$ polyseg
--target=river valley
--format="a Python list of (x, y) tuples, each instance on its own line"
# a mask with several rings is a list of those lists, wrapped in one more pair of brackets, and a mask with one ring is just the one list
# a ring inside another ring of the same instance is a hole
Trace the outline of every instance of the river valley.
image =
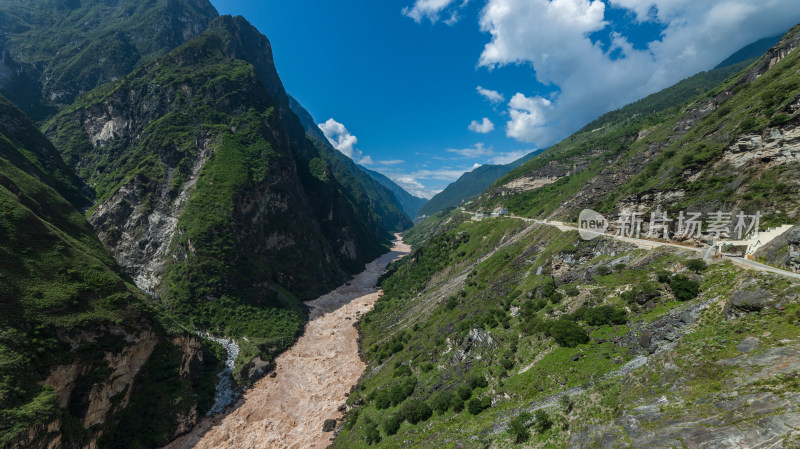
[(209, 417), (202, 421), (189, 433), (168, 445), (166, 449), (212, 448), (268, 448), (272, 449), (323, 448), (329, 445), (333, 432), (323, 432), (323, 424), (330, 419), (341, 419), (343, 414), (339, 409), (345, 402), (349, 391), (358, 381), (366, 366), (359, 356), (358, 333), (354, 325), (361, 316), (371, 310), (381, 293), (376, 284), (389, 263), (402, 257), (410, 252), (410, 247), (398, 238), (390, 251), (367, 265), (365, 271), (353, 277), (350, 282), (315, 300), (306, 303), (312, 309), (304, 334), (295, 345), (276, 359), (275, 377), (267, 376), (260, 380), (244, 394), (229, 412)]

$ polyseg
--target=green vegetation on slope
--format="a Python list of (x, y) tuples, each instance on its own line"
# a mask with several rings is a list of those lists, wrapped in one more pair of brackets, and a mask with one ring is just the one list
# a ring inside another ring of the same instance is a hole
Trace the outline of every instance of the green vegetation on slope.
[[(100, 430), (113, 434), (121, 412), (117, 407), (124, 396), (116, 396), (104, 429), (85, 429), (82, 422), (89, 404), (87, 394), (92, 385), (106, 383), (113, 370), (101, 353), (122, 357), (131, 344), (126, 338), (126, 332), (145, 341), (150, 338), (159, 342), (141, 376), (134, 381), (131, 403), (171, 410), (170, 417), (196, 407), (201, 412), (210, 408), (218, 360), (210, 352), (194, 378), (185, 379), (180, 376), (180, 351), (172, 344), (159, 316), (115, 264), (82, 216), (52, 188), (27, 173), (38, 175), (41, 169), (26, 162), (16, 165), (25, 156), (28, 140), (14, 140), (21, 150), (15, 155), (15, 147), (5, 148), (0, 158), (0, 302), (3, 312), (0, 316), (0, 448), (15, 442), (24, 445), (26, 431), (60, 420), (55, 433), (61, 433), (64, 441), (78, 445), (84, 444)], [(63, 408), (54, 388), (45, 381), (53, 368), (75, 365), (81, 373), (67, 406)], [(163, 439), (174, 433), (176, 422), (136, 410), (128, 415), (136, 418), (134, 426), (139, 432), (147, 428), (150, 433), (136, 439)], [(20, 123), (13, 118), (19, 111), (8, 109), (0, 125), (0, 139), (8, 142), (7, 123), (15, 127)], [(26, 132), (34, 149), (45, 138), (29, 123)], [(152, 391), (163, 379), (173, 379), (170, 387), (153, 396)], [(154, 365), (157, 358), (167, 358), (170, 362)], [(46, 440), (52, 436), (40, 431), (38, 437)], [(119, 438), (130, 440), (132, 434), (122, 433)]]
[[(591, 425), (606, 425), (639, 402), (638, 397), (625, 391), (632, 378), (644, 380), (637, 393), (657, 400), (657, 393), (645, 393), (646, 375), (615, 374), (636, 356), (646, 356), (686, 333), (686, 345), (692, 347), (713, 329), (732, 325), (716, 317), (739, 284), (771, 276), (752, 275), (725, 262), (703, 267), (688, 253), (665, 249), (643, 251), (612, 240), (583, 241), (576, 232), (564, 233), (548, 226), (533, 225), (529, 228), (520, 220), (500, 219), (443, 227), (404, 259), (392, 265), (381, 283), (385, 293), (360, 324), (368, 368), (356, 392), (351, 394), (344, 431), (334, 440), (334, 447), (488, 447), (512, 447), (525, 442), (541, 447), (579, 447)], [(765, 296), (774, 295), (793, 304), (799, 300), (800, 287), (781, 280), (762, 283)], [(684, 363), (691, 391), (698, 392), (710, 366), (704, 361), (700, 369)], [(687, 316), (700, 313), (703, 327), (675, 330), (692, 322)], [(782, 329), (779, 335), (800, 335), (800, 327)], [(655, 337), (669, 328), (677, 337)], [(706, 319), (703, 303), (714, 302)], [(742, 336), (728, 338), (738, 344)], [(792, 323), (791, 312), (784, 314)]]
[[(734, 144), (739, 138), (749, 135), (769, 139), (792, 127), (797, 118), (797, 109), (793, 106), (800, 91), (800, 77), (794, 69), (798, 62), (798, 52), (792, 52), (772, 67), (771, 63), (777, 55), (783, 55), (797, 44), (799, 30), (793, 29), (783, 39), (772, 53), (740, 73), (746, 62), (696, 75), (672, 87), (602, 117), (497, 181), (479, 203), (487, 208), (501, 202), (514, 213), (538, 217), (555, 216), (575, 221), (579, 211), (587, 206), (610, 214), (623, 201), (639, 202), (646, 206), (674, 212), (686, 209), (705, 211), (728, 210), (761, 210), (766, 216), (762, 222), (763, 228), (795, 221), (798, 213), (795, 198), (798, 186), (792, 179), (796, 179), (797, 163), (778, 154), (760, 159), (737, 161)], [(545, 179), (555, 177), (555, 182), (523, 191), (503, 191), (503, 185), (519, 179)]]
[(115, 2), (96, 0), (66, 1), (48, 0), (44, 1), (8, 0), (0, 4), (0, 27), (5, 31), (0, 40), (9, 53), (9, 60), (5, 61), (16, 75), (0, 87), (3, 93), (35, 120), (41, 120), (53, 114), (57, 107), (71, 103), (78, 94), (88, 91), (102, 84), (125, 76), (141, 63), (151, 60), (182, 44), (186, 39), (200, 33), (218, 13), (208, 0), (161, 1), (157, 0), (126, 0)]

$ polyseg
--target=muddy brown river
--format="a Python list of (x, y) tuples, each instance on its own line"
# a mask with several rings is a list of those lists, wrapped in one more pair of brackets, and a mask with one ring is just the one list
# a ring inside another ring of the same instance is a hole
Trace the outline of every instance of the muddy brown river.
[(410, 249), (398, 236), (391, 251), (367, 265), (365, 271), (355, 276), (349, 283), (315, 300), (307, 302), (311, 309), (309, 322), (302, 337), (288, 350), (276, 359), (276, 378), (264, 377), (248, 390), (229, 412), (204, 419), (189, 433), (168, 445), (166, 449), (212, 448), (277, 449), (326, 448), (330, 443), (333, 432), (322, 432), (324, 420), (342, 418), (343, 414), (337, 410), (346, 400), (346, 395), (357, 382), (366, 367), (359, 356), (358, 333), (354, 325), (359, 317), (371, 309), (382, 292), (376, 287), (378, 279), (389, 263), (409, 253)]

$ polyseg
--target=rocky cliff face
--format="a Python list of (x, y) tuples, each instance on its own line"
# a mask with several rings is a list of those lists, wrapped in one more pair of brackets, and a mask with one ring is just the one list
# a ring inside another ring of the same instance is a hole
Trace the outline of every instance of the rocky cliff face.
[[(0, 326), (0, 447), (53, 448), (106, 447), (124, 439), (147, 445), (173, 437), (210, 407), (215, 373), (220, 361), (196, 339), (178, 331), (166, 331), (158, 314), (150, 308), (148, 301), (129, 283), (81, 215), (58, 191), (75, 192), (69, 177), (62, 177), (63, 162), (45, 138), (25, 116), (0, 96), (1, 117), (0, 126), (0, 302), (3, 311)], [(155, 417), (146, 410), (169, 409), (170, 413)], [(168, 387), (157, 395), (152, 392), (163, 384)], [(139, 432), (149, 427), (150, 433)]]
[(37, 121), (52, 114), (58, 107), (72, 103), (78, 94), (88, 91), (104, 83), (122, 78), (143, 62), (158, 56), (200, 34), (218, 13), (208, 0), (158, 0), (107, 2), (96, 0), (56, 2), (33, 2), (14, 0), (0, 4), (0, 26), (5, 32), (0, 41), (0, 90)]
[(268, 356), (290, 344), (301, 328), (305, 313), (297, 299), (311, 298), (337, 285), (385, 250), (390, 234), (411, 225), (389, 193), (343, 156), (309, 137), (292, 111), (274, 66), (269, 41), (242, 18), (222, 17), (210, 24), (206, 32), (153, 63), (139, 69), (121, 81), (99, 88), (52, 120), (45, 127), (67, 162), (95, 191), (98, 200), (88, 216), (102, 242), (108, 246), (117, 262), (127, 270), (138, 286), (199, 327), (249, 338), (253, 348), (243, 351), (243, 357)]

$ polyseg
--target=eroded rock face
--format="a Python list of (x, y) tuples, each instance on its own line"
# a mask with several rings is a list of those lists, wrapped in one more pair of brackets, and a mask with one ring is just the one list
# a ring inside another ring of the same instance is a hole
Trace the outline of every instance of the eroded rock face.
[(749, 281), (738, 286), (725, 306), (725, 317), (732, 318), (743, 314), (760, 311), (768, 307), (774, 307), (778, 301), (775, 294), (763, 288), (755, 281)]
[(741, 136), (726, 151), (723, 157), (723, 162), (729, 162), (733, 167), (740, 168), (751, 163), (757, 162), (771, 166), (800, 162), (800, 127), (794, 126), (788, 126), (783, 128), (769, 128), (761, 134), (749, 134)]
[(791, 270), (795, 272), (800, 272), (800, 226), (795, 226), (788, 231), (757, 250), (755, 254), (756, 259), (763, 261), (769, 264)]

